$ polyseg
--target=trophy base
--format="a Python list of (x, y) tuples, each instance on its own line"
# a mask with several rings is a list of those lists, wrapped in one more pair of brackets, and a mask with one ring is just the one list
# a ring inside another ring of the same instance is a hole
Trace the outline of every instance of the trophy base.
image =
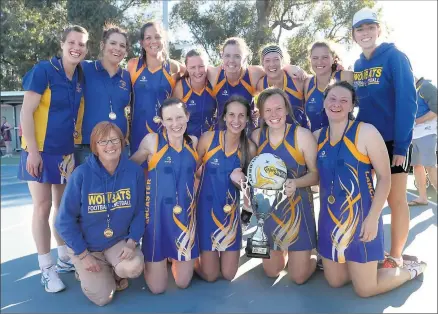
[(252, 258), (257, 258), (270, 259), (270, 251), (269, 244), (265, 241), (259, 242), (261, 241), (256, 241), (251, 238), (247, 238), (247, 245), (245, 249), (246, 253), (246, 256)]

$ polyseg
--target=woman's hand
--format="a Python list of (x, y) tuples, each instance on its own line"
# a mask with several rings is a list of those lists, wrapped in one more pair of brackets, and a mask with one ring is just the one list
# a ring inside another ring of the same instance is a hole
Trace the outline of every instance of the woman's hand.
[(36, 178), (41, 174), (43, 166), (43, 164), (41, 156), (39, 152), (34, 152), (36, 153), (29, 152), (26, 163), (26, 169), (28, 173), (32, 176)]
[(99, 272), (101, 269), (99, 264), (97, 260), (94, 256), (89, 253), (81, 260), (85, 269), (90, 272)]
[(245, 181), (246, 178), (241, 168), (235, 168), (230, 175), (230, 179), (231, 179), (233, 183), (239, 186), (240, 186), (241, 181)]
[(307, 75), (305, 71), (299, 67), (297, 66), (292, 66), (292, 70), (293, 78), (298, 79), (296, 80), (304, 81), (307, 77)]
[(119, 258), (122, 260), (131, 260), (135, 255), (135, 243), (130, 239), (129, 239), (121, 251), (119, 255)]
[(365, 219), (362, 224), (361, 231), (359, 237), (362, 242), (369, 242), (375, 239), (377, 235), (378, 229), (378, 227), (379, 217), (375, 217), (375, 215), (369, 214), (368, 215)]
[(287, 179), (285, 183), (285, 190), (286, 196), (290, 197), (294, 195), (295, 192), (297, 187), (296, 186), (295, 180), (291, 179)]

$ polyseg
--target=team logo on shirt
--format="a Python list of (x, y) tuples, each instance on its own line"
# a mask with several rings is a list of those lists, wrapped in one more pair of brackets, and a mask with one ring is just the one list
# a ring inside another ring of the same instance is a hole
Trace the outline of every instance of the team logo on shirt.
[(118, 209), (127, 208), (131, 208), (131, 193), (130, 188), (125, 188), (117, 190), (113, 194), (112, 192), (102, 193), (88, 193), (88, 213), (106, 212), (108, 203), (112, 211)]
[(327, 156), (326, 157), (326, 153), (323, 149), (323, 152), (322, 150), (318, 157), (321, 158), (326, 158)]
[(189, 100), (191, 101), (187, 104), (190, 106), (196, 106), (196, 102), (193, 100)]
[(128, 89), (126, 87), (127, 84), (126, 83), (124, 80), (120, 80), (119, 83), (119, 88), (124, 90), (127, 91)]
[(217, 166), (221, 165), (219, 164), (219, 160), (216, 158), (215, 158), (211, 160), (210, 163), (211, 164)]
[(308, 103), (316, 103), (315, 99), (313, 96), (309, 101)]
[(165, 160), (164, 159), (164, 163), (169, 163), (167, 164), (172, 163), (172, 160), (170, 156), (167, 156)]
[(228, 91), (226, 90), (225, 89), (222, 93), (223, 96), (228, 96)]
[(370, 85), (377, 85), (381, 82), (379, 81), (383, 71), (383, 67), (375, 67), (371, 68), (362, 70), (364, 71), (358, 72), (354, 72), (354, 83), (355, 87), (362, 87)]

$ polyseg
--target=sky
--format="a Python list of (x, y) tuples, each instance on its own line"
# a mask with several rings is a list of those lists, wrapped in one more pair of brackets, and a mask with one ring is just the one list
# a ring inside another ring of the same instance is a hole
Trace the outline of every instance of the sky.
[[(392, 31), (381, 40), (395, 43), (397, 47), (407, 55), (411, 62), (414, 71), (414, 75), (432, 80), (436, 86), (437, 80), (437, 6), (438, 1), (434, 0), (428, 1), (378, 1), (376, 7), (382, 7), (382, 17), (386, 22)], [(350, 65), (353, 65), (355, 60), (359, 57), (360, 49), (355, 43), (353, 47), (350, 51), (343, 50), (343, 62), (346, 68)], [(191, 37), (187, 27), (181, 27), (176, 34), (170, 34), (171, 39), (180, 37), (184, 38)], [(173, 5), (179, 1), (171, 1), (169, 4), (169, 13)]]

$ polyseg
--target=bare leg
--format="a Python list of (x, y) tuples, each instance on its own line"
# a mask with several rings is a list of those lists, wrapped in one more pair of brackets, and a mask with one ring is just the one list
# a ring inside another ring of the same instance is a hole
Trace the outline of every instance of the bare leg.
[(388, 198), (388, 203), (391, 210), (391, 248), (390, 255), (395, 258), (400, 258), (407, 240), (409, 231), (410, 213), (407, 203), (406, 192), (407, 180), (408, 174), (406, 173), (391, 174), (391, 189)]
[(32, 230), (33, 238), (35, 242), (38, 254), (42, 255), (46, 254), (50, 252), (50, 246), (51, 232), (49, 222), (52, 195), (51, 194), (51, 184), (45, 183), (40, 183), (32, 181), (29, 181), (28, 184), (34, 207), (32, 219)]
[(270, 255), (270, 259), (263, 259), (263, 268), (267, 276), (272, 278), (277, 277), (280, 273), (285, 267), (288, 260), (288, 252), (286, 251), (279, 251), (271, 250)]
[(413, 170), (417, 188), (418, 189), (419, 197), (415, 198), (413, 201), (421, 203), (426, 203), (428, 202), (427, 198), (426, 187), (426, 173), (425, 168), (421, 165), (414, 165)]
[(179, 288), (184, 289), (188, 287), (190, 283), (193, 276), (194, 269), (195, 259), (188, 261), (181, 261), (173, 260), (171, 268), (176, 284)]
[(196, 259), (195, 266), (195, 270), (198, 275), (203, 279), (209, 282), (213, 282), (217, 280), (220, 274), (220, 262), (219, 253), (216, 251), (202, 251), (200, 258)]
[(167, 288), (168, 277), (167, 266), (167, 259), (159, 262), (146, 262), (144, 269), (144, 277), (150, 291), (154, 294), (160, 294), (164, 292)]
[(311, 256), (311, 250), (307, 251), (290, 251), (288, 254), (289, 261), (288, 264), (288, 272), (291, 279), (293, 281), (297, 284), (302, 284), (306, 282), (314, 272), (316, 268), (316, 256)]
[(237, 272), (239, 264), (240, 255), (240, 251), (227, 251), (225, 252), (220, 252), (220, 258), (221, 270), (223, 278), (229, 281), (233, 280)]
[(57, 216), (63, 193), (65, 188), (65, 184), (53, 184), (51, 189), (52, 191), (52, 200), (53, 212), (52, 227), (52, 231), (58, 245), (59, 246), (61, 246), (65, 244), (63, 240), (59, 235), (54, 226), (55, 221)]
[(431, 167), (425, 167), (427, 172), (429, 176), (430, 183), (432, 184), (436, 191), (437, 189), (437, 167), (435, 166)]

